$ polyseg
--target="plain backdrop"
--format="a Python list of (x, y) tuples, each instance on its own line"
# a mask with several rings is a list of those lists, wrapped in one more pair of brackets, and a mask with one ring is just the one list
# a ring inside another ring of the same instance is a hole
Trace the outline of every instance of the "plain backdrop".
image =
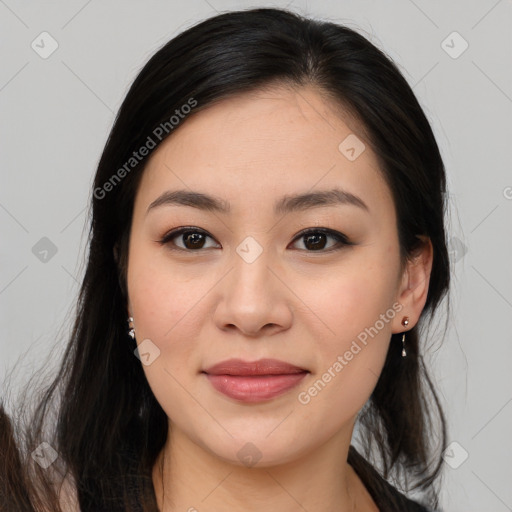
[(222, 0), (156, 1), (85, 0), (37, 2), (21, 0), (0, 0), (1, 65), (0, 70), (0, 216), (1, 238), (0, 261), (0, 380), (17, 362), (15, 382), (22, 383), (57, 348), (52, 360), (56, 363), (64, 343), (81, 277), (87, 240), (87, 205), (94, 172), (117, 110), (138, 70), (161, 45), (192, 24), (218, 12), (261, 6), (287, 7), (305, 15), (341, 22), (356, 29), (385, 51), (398, 65), (413, 88), (433, 126), (448, 171), (450, 210), (447, 220), (453, 264), (452, 308), (444, 341), (441, 330), (431, 336), (436, 349), (427, 354), (448, 417), (450, 450), (445, 456), (443, 510), (454, 512), (503, 512), (512, 510), (512, 384), (510, 367), (512, 359), (512, 171), (510, 155), (512, 140), (512, 4), (511, 0), (433, 1), (420, 0), (358, 1), (343, 0), (260, 3)]

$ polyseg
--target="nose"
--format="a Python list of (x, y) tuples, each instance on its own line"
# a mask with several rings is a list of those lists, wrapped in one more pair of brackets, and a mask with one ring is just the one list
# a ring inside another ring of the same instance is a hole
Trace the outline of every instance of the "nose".
[(283, 270), (271, 262), (265, 251), (254, 261), (250, 263), (235, 253), (232, 262), (233, 268), (222, 282), (219, 301), (214, 314), (214, 321), (221, 330), (228, 331), (238, 331), (248, 337), (268, 336), (287, 329), (292, 325), (293, 313), (291, 302), (293, 295), (282, 276)]

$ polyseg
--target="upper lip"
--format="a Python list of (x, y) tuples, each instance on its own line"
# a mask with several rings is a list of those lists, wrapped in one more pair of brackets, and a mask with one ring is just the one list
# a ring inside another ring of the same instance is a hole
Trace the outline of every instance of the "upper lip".
[(240, 359), (229, 359), (216, 364), (203, 371), (211, 375), (274, 375), (293, 374), (307, 372), (305, 369), (276, 359), (261, 359), (257, 361), (244, 361)]

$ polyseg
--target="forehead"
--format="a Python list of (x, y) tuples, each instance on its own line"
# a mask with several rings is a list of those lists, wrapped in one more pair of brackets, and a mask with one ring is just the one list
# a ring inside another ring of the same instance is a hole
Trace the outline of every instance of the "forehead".
[[(267, 198), (334, 187), (340, 187), (367, 199), (367, 203), (380, 203), (381, 208), (392, 208), (391, 196), (380, 170), (377, 158), (367, 143), (360, 123), (347, 112), (343, 116), (341, 106), (327, 100), (312, 87), (293, 89), (282, 86), (242, 94), (222, 100), (195, 113), (154, 151), (147, 165), (139, 187), (138, 200), (147, 206), (164, 189), (186, 188), (219, 196), (236, 205), (249, 204), (253, 201), (262, 204)], [(352, 147), (357, 151), (355, 160), (353, 152), (345, 152)]]

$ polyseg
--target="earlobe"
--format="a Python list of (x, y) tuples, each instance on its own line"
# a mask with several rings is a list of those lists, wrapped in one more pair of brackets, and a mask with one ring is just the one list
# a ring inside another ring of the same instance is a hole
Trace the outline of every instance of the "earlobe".
[[(416, 325), (427, 300), (431, 272), (433, 260), (433, 249), (432, 244), (429, 238), (424, 236), (417, 236), (422, 242), (419, 246), (409, 258), (407, 262), (403, 275), (402, 283), (399, 292), (398, 301), (402, 304), (404, 313), (409, 317), (409, 329), (411, 329)], [(397, 324), (395, 332), (403, 332), (403, 326)]]

